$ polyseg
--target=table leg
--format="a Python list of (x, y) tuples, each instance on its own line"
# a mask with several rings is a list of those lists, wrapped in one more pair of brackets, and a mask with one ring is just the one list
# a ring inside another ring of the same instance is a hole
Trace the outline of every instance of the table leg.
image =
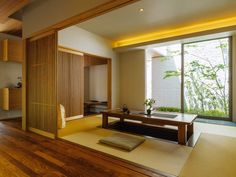
[(120, 118), (120, 123), (124, 123), (124, 118)]
[(107, 128), (108, 126), (108, 115), (104, 113), (102, 115), (102, 128)]
[(185, 145), (186, 145), (186, 137), (187, 139), (186, 134), (186, 125), (184, 125), (180, 124), (182, 125), (178, 125), (178, 144)]
[(194, 132), (194, 123), (190, 124), (192, 125), (187, 125), (187, 135), (189, 139), (193, 134)]

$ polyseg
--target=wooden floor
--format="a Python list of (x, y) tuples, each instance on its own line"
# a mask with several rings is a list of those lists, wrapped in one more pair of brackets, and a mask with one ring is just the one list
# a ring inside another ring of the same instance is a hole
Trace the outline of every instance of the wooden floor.
[(148, 176), (163, 177), (163, 175), (159, 175), (156, 171), (123, 161), (97, 152), (83, 147), (59, 140), (51, 140), (38, 135), (20, 130), (20, 121), (0, 121), (0, 176), (4, 177), (13, 176), (23, 177), (26, 176), (40, 176), (55, 177), (59, 176), (90, 177), (100, 177), (115, 176), (123, 177), (127, 176), (142, 177)]

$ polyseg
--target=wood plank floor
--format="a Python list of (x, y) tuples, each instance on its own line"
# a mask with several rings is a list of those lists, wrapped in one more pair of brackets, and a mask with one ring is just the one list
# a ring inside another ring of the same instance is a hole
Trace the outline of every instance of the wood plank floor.
[(54, 177), (61, 176), (84, 177), (100, 177), (115, 176), (123, 177), (127, 176), (134, 177), (142, 177), (149, 176), (162, 177), (164, 176), (157, 173), (159, 172), (150, 169), (126, 162), (120, 160), (88, 149), (83, 147), (59, 140), (51, 140), (38, 135), (20, 130), (19, 126), (20, 126), (19, 122), (9, 121), (0, 121), (0, 177), (17, 176), (15, 177), (36, 176)]

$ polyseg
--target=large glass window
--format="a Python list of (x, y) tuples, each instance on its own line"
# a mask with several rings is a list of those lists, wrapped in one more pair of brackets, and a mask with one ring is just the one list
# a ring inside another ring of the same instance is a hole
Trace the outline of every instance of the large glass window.
[(205, 116), (225, 117), (229, 117), (229, 63), (230, 59), (229, 52), (229, 38), (219, 39), (211, 40), (207, 41), (184, 44), (184, 99), (184, 108), (185, 112), (194, 113)]
[(190, 43), (169, 45), (155, 48), (148, 51), (147, 70), (147, 92), (146, 96), (149, 98), (154, 98), (159, 111), (178, 112), (182, 112), (198, 114), (201, 117), (224, 118), (230, 118), (230, 46), (230, 38), (222, 38), (220, 39), (216, 39), (205, 41)]

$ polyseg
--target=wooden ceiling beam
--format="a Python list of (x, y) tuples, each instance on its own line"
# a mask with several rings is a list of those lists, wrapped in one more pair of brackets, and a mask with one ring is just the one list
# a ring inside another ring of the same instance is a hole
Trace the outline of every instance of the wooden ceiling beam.
[(0, 32), (18, 36), (22, 36), (22, 23), (21, 21), (10, 18), (8, 17), (11, 15), (23, 8), (23, 7), (29, 3), (29, 0), (0, 0)]
[(22, 8), (27, 4), (29, 3), (29, 0), (0, 0), (0, 23), (3, 19), (3, 21), (8, 18), (8, 17)]

